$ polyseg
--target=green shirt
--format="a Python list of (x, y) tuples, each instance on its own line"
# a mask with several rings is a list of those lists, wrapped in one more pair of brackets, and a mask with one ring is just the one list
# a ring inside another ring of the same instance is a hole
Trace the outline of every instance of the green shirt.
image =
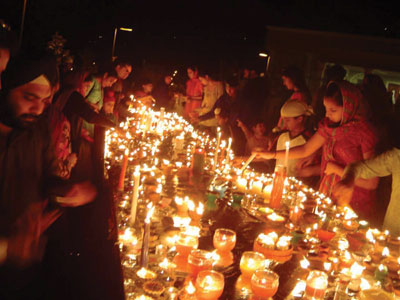
[(395, 236), (400, 236), (400, 169), (400, 149), (394, 148), (374, 158), (364, 161), (360, 161), (350, 165), (344, 172), (354, 172), (355, 178), (369, 179), (377, 176), (382, 177), (392, 175), (392, 189), (390, 201), (386, 212), (383, 227), (391, 232), (391, 234)]

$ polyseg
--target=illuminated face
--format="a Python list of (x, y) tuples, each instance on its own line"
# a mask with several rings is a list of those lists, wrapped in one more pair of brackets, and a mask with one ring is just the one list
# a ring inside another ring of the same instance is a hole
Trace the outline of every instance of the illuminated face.
[(117, 80), (117, 78), (112, 76), (107, 76), (107, 74), (103, 77), (102, 84), (102, 88), (111, 87)]
[(283, 120), (286, 127), (289, 131), (290, 132), (294, 131), (295, 130), (301, 129), (300, 126), (302, 126), (303, 120), (303, 116), (298, 116), (300, 117), (283, 117)]
[(1, 75), (4, 70), (5, 70), (8, 63), (10, 57), (10, 53), (8, 49), (0, 49), (0, 90), (1, 88)]
[(117, 65), (115, 68), (116, 73), (117, 71), (118, 78), (124, 80), (129, 76), (132, 71), (132, 66), (130, 65), (120, 66), (122, 65)]
[(343, 106), (339, 106), (334, 99), (326, 97), (325, 97), (323, 101), (326, 111), (326, 117), (331, 121), (334, 123), (337, 123), (341, 122), (343, 113)]
[(114, 104), (116, 103), (112, 101), (108, 101), (103, 104), (103, 109), (106, 114), (112, 114), (114, 109)]
[(294, 90), (295, 87), (292, 80), (288, 77), (284, 76), (282, 76), (282, 81), (284, 86), (289, 90)]
[(266, 130), (264, 123), (260, 123), (256, 124), (253, 128), (253, 131), (255, 135), (259, 136), (263, 136), (265, 134)]
[(166, 85), (170, 85), (172, 81), (172, 77), (168, 75), (169, 76), (166, 76), (164, 77), (164, 81)]
[(17, 126), (22, 127), (28, 126), (36, 121), (46, 108), (51, 103), (52, 99), (52, 92), (50, 84), (45, 84), (33, 83), (31, 82), (13, 89), (10, 91), (7, 97), (7, 101), (11, 111), (12, 117), (15, 122)]
[(236, 95), (236, 88), (234, 87), (232, 87), (228, 84), (226, 84), (226, 92), (228, 96), (233, 97)]
[(187, 71), (188, 76), (190, 79), (197, 78), (197, 76), (198, 72), (190, 68), (188, 68)]
[(146, 84), (142, 85), (143, 90), (146, 94), (150, 94), (151, 93), (153, 89), (153, 84), (151, 83)]

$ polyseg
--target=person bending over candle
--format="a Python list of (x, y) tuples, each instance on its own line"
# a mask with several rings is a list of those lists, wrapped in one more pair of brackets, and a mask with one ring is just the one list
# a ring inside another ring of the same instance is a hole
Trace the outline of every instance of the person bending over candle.
[[(286, 142), (290, 142), (290, 148), (303, 145), (310, 139), (314, 131), (311, 120), (312, 110), (308, 105), (297, 101), (289, 101), (284, 104), (281, 109), (281, 117), (286, 125), (287, 131), (280, 134), (277, 143), (276, 150), (278, 151), (285, 150)], [(292, 159), (288, 161), (287, 170), (287, 176), (301, 177), (303, 181), (306, 177), (307, 184), (314, 186), (317, 181), (315, 177), (319, 175), (320, 171), (320, 153), (318, 151), (308, 157), (301, 159)], [(283, 159), (277, 159), (276, 164), (279, 165), (283, 165), (284, 163)]]
[[(320, 122), (318, 130), (304, 145), (296, 147), (290, 150), (289, 159), (293, 159), (304, 158), (314, 153), (322, 147), (321, 175), (320, 192), (324, 193), (336, 200), (332, 194), (332, 190), (343, 174), (344, 168), (350, 163), (364, 159), (370, 159), (374, 154), (374, 147), (376, 143), (376, 135), (373, 128), (365, 119), (364, 107), (361, 93), (357, 87), (350, 83), (345, 81), (339, 82), (331, 82), (328, 86), (324, 98), (324, 105), (326, 109), (326, 117)], [(373, 212), (373, 208), (375, 200), (375, 193), (378, 182), (377, 178), (369, 179), (357, 179), (350, 204), (355, 211), (362, 217), (368, 219)], [(285, 151), (265, 152), (256, 152), (258, 157), (266, 159), (284, 159), (285, 155)]]
[(398, 135), (398, 130), (400, 130), (400, 123), (397, 119), (395, 124), (391, 124), (391, 128), (394, 133), (391, 140), (393, 148), (371, 159), (353, 163), (346, 167), (342, 180), (337, 183), (333, 191), (333, 193), (338, 200), (339, 204), (344, 205), (348, 204), (352, 197), (354, 188), (354, 184), (359, 178), (368, 179), (377, 176), (382, 177), (392, 175), (392, 190), (389, 204), (385, 216), (383, 226), (386, 229), (390, 231), (391, 235), (396, 236), (400, 235), (400, 220), (397, 214), (400, 209), (400, 139)]

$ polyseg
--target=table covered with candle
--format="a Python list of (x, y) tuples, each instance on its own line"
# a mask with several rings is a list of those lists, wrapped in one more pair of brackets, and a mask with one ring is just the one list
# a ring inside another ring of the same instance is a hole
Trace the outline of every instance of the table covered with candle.
[(295, 178), (287, 178), (282, 170), (274, 174), (260, 174), (251, 170), (251, 165), (244, 168), (235, 168), (232, 164), (233, 154), (230, 148), (231, 141), (221, 141), (219, 134), (216, 139), (196, 130), (178, 115), (145, 109), (139, 105), (131, 109), (132, 117), (119, 126), (125, 130), (125, 137), (112, 130), (107, 131), (105, 149), (105, 176), (115, 187), (114, 201), (116, 209), (121, 261), (126, 299), (267, 299), (271, 297), (275, 299), (345, 299), (352, 296), (361, 299), (394, 299), (400, 292), (400, 239), (389, 234), (369, 227), (367, 222), (359, 220), (351, 209), (335, 207), (330, 199), (306, 186)]

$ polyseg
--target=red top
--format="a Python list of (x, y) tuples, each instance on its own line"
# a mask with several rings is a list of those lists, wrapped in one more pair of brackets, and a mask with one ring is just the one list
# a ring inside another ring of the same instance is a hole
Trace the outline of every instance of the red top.
[[(186, 95), (189, 99), (193, 97), (201, 97), (203, 93), (203, 87), (200, 80), (197, 78), (191, 78), (193, 79), (189, 79), (186, 83)], [(201, 100), (200, 98), (199, 101)]]

